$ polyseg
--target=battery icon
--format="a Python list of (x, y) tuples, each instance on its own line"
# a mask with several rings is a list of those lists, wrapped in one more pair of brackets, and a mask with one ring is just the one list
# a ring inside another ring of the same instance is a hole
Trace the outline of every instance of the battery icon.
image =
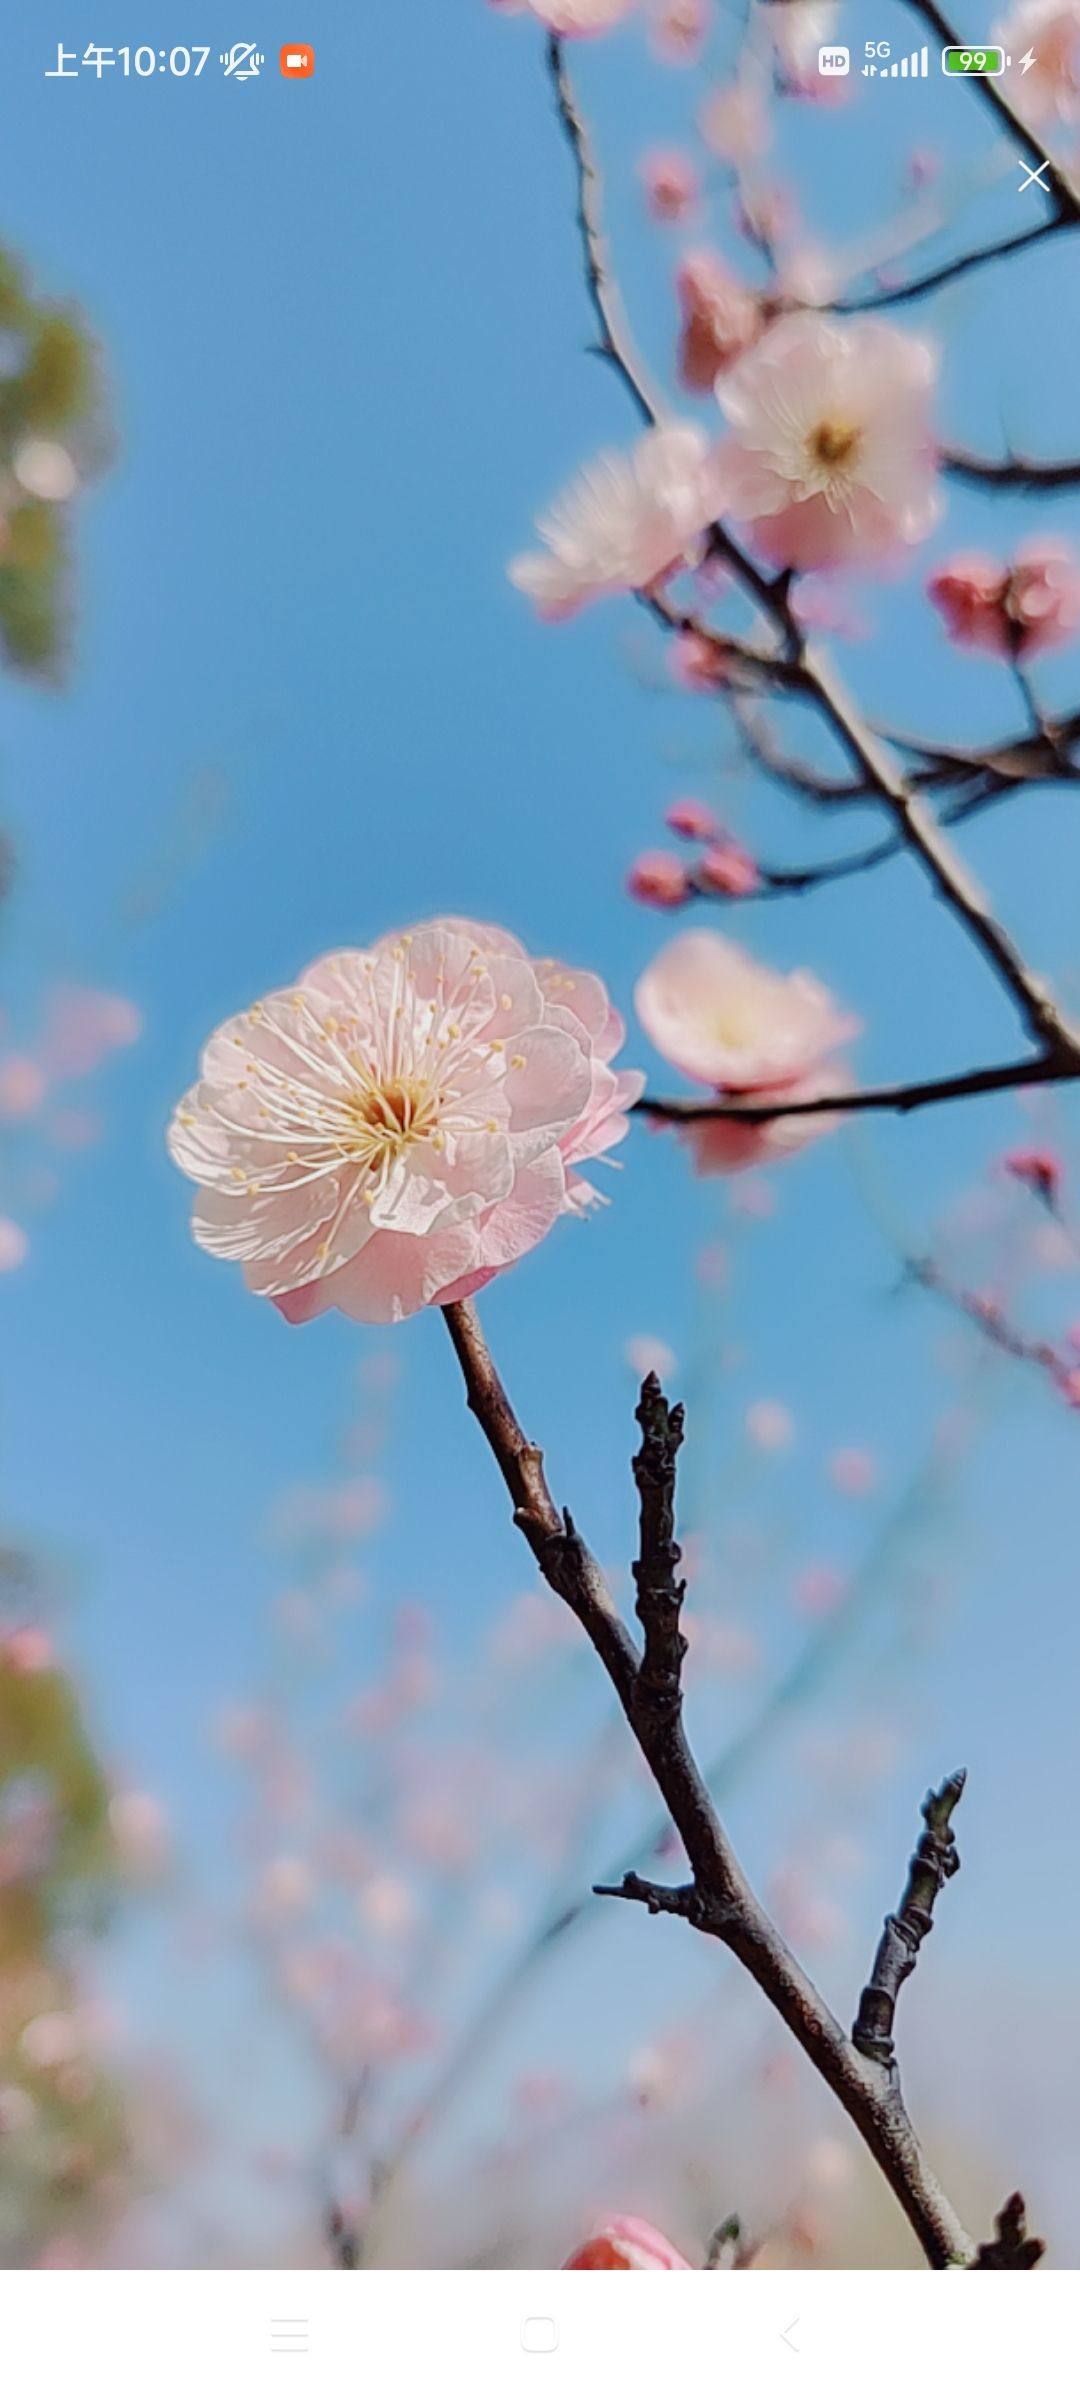
[(282, 75), (291, 79), (304, 79), (313, 75), (315, 67), (315, 54), (312, 45), (284, 45), (280, 54), (280, 66)]
[(950, 45), (942, 51), (942, 70), (946, 75), (999, 77), (1011, 62), (1002, 48), (989, 45), (982, 46)]

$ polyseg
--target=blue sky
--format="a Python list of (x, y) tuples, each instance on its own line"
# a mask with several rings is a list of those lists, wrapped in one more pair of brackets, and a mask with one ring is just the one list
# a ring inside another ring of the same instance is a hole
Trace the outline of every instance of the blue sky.
[[(504, 579), (535, 511), (582, 458), (635, 432), (616, 382), (590, 357), (566, 159), (551, 119), (535, 29), (467, 0), (367, 11), (323, 2), (299, 29), (319, 53), (310, 84), (93, 80), (45, 81), (55, 44), (185, 39), (175, 10), (79, 10), (6, 33), (0, 226), (47, 290), (75, 296), (101, 343), (116, 430), (116, 462), (80, 513), (78, 655), (61, 698), (5, 685), (0, 804), (22, 856), (3, 946), (4, 1004), (18, 1024), (53, 975), (129, 990), (146, 1015), (145, 1040), (109, 1070), (107, 1141), (73, 1164), (3, 1295), (0, 1484), (7, 1516), (71, 1563), (76, 1595), (68, 1631), (108, 1753), (166, 1797), (195, 1880), (213, 1887), (234, 1798), (206, 1743), (212, 1711), (261, 1673), (274, 1568), (260, 1535), (280, 1487), (328, 1474), (368, 1337), (337, 1320), (294, 1333), (188, 1242), (186, 1192), (165, 1158), (162, 1129), (210, 1028), (323, 950), (438, 911), (473, 913), (603, 973), (622, 1005), (666, 928), (623, 898), (624, 869), (679, 792), (704, 791), (766, 857), (813, 857), (834, 836), (731, 766), (731, 743), (704, 706), (664, 691), (660, 655), (630, 604), (543, 630)], [(692, 1185), (673, 1144), (633, 1131), (609, 1211), (586, 1228), (569, 1225), (487, 1299), (485, 1318), (520, 1409), (548, 1445), (552, 1475), (606, 1558), (630, 1551), (628, 1334), (657, 1334), (710, 1386), (707, 1457), (693, 1471), (743, 1494), (745, 1407), (765, 1395), (791, 1408), (798, 1439), (746, 1496), (814, 1556), (860, 1543), (822, 1473), (834, 1447), (864, 1441), (886, 1461), (885, 1506), (920, 1456), (940, 1397), (941, 1320), (926, 1302), (889, 1303), (897, 1273), (880, 1208), (915, 1242), (1025, 1125), (1014, 1104), (983, 1103), (827, 1142), (776, 1180), (776, 1215), (741, 1231), (722, 1337), (735, 1362), (719, 1377), (692, 1260), (729, 1220), (725, 1188)], [(1037, 1389), (1001, 1378), (946, 1543), (965, 1562), (956, 1600), (895, 1702), (910, 1747), (875, 1811), (864, 1917), (891, 1897), (924, 1779), (966, 1758), (968, 1893), (953, 1965), (976, 1979), (1002, 1972), (1001, 1947), (1075, 1980), (1076, 1928), (1056, 1905), (1078, 1806), (1075, 1421)], [(860, 1072), (901, 1077), (1013, 1054), (1010, 1008), (907, 865), (801, 903), (744, 911), (733, 930), (765, 958), (818, 971), (864, 1021)], [(490, 1467), (461, 1409), (446, 1340), (435, 1318), (400, 1331), (407, 1439), (394, 1450), (395, 1508), (371, 1555), (381, 1590), (427, 1596), (466, 1647), (524, 1572)], [(1075, 448), (1076, 329), (1063, 305), (1065, 254), (1055, 247), (905, 313), (943, 344), (942, 430), (977, 447)], [(1008, 144), (998, 158), (974, 97), (937, 82), (856, 89), (844, 109), (787, 111), (783, 167), (825, 243), (894, 214), (911, 148), (930, 146), (960, 183), (976, 158), (995, 170), (964, 222), (974, 236), (1026, 220)], [(942, 648), (919, 586), (925, 566), (959, 545), (1006, 548), (1033, 513), (957, 491), (915, 574), (863, 596), (878, 632), (845, 665), (874, 716), (962, 740), (1013, 727), (1018, 707), (999, 669)], [(663, 375), (672, 349), (671, 237), (644, 225), (633, 170), (645, 142), (685, 136), (694, 79), (658, 73), (631, 33), (581, 54), (579, 81), (609, 169), (611, 229), (639, 339)], [(979, 824), (967, 847), (1026, 949), (1079, 1001), (1076, 834), (1066, 793), (1042, 794)], [(799, 1806), (795, 1752), (735, 1806), (735, 1833), (762, 1873)], [(133, 2012), (172, 2013), (152, 1941), (131, 1937)], [(271, 62), (298, 22), (268, 9), (254, 29)], [(913, 15), (881, 0), (873, 29), (911, 47)], [(1015, 1799), (1029, 1783), (1047, 1840), (1033, 1845)], [(1076, 508), (1055, 501), (1036, 522), (1079, 532)], [(220, 797), (207, 840), (189, 838), (208, 789)], [(238, 32), (234, 11), (203, 10), (220, 46)], [(1075, 654), (1044, 685), (1075, 701)], [(1067, 1146), (1075, 1130), (1064, 1102), (1042, 1120)], [(150, 915), (132, 906), (149, 879), (164, 891)], [(629, 1052), (664, 1078), (636, 1031)], [(1080, 1300), (1062, 1278), (1062, 1322)]]

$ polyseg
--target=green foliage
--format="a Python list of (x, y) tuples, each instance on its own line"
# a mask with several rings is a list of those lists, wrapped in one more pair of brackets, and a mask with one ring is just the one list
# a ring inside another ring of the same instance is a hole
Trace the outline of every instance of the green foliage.
[[(124, 2163), (126, 2138), (120, 2097), (80, 2035), (80, 1959), (87, 1939), (100, 1927), (117, 1868), (109, 1824), (109, 1788), (95, 1756), (72, 1680), (59, 1665), (24, 1658), (18, 1640), (0, 1636), (0, 2266), (30, 2263), (46, 2242), (77, 2231), (88, 2218), (101, 2221), (101, 2189)], [(29, 1579), (23, 1562), (10, 1552), (0, 1554), (0, 1600), (8, 1590), (22, 1605)], [(44, 2023), (53, 2041), (34, 2039)]]
[[(74, 498), (101, 464), (104, 452), (99, 366), (94, 346), (75, 313), (37, 299), (20, 264), (0, 249), (0, 649), (13, 671), (40, 678), (58, 680), (68, 654), (71, 605), (69, 522)], [(27, 444), (50, 444), (53, 465), (68, 466), (72, 492), (41, 492), (27, 466)]]

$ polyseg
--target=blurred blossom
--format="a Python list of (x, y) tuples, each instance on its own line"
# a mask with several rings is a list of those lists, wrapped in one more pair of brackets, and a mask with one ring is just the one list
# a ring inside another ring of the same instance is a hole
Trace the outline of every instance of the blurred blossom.
[(720, 830), (713, 812), (703, 803), (695, 798), (688, 797), (671, 804), (665, 812), (665, 821), (669, 829), (681, 837), (693, 841), (708, 841), (718, 837)]
[(1012, 564), (1007, 566), (982, 553), (958, 554), (930, 577), (926, 591), (944, 618), (948, 635), (959, 644), (1005, 657), (1028, 657), (1070, 641), (1080, 626), (1080, 564), (1067, 542), (1042, 538), (1019, 545)]
[(89, 988), (60, 986), (52, 993), (47, 1012), (43, 1048), (46, 1071), (59, 1078), (92, 1074), (114, 1049), (131, 1046), (142, 1034), (142, 1017), (136, 1005), (127, 998)]
[(680, 379), (687, 390), (698, 392), (712, 391), (718, 376), (734, 366), (760, 334), (766, 320), (759, 297), (738, 281), (718, 255), (703, 250), (690, 253), (682, 260), (675, 283), (681, 312), (678, 364)]
[(691, 1612), (684, 1615), (684, 1625), (690, 1645), (688, 1664), (692, 1672), (729, 1678), (739, 1677), (756, 1671), (761, 1662), (760, 1644), (748, 1628), (732, 1619), (699, 1619)]
[(712, 931), (699, 930), (679, 935), (660, 952), (638, 981), (635, 997), (643, 1027), (660, 1052), (685, 1073), (718, 1090), (740, 1093), (767, 1091), (783, 1094), (840, 1043), (849, 1040), (857, 1028), (851, 1019), (841, 1014), (828, 991), (805, 971), (781, 976)]
[(638, 2270), (643, 2269), (689, 2269), (690, 2263), (662, 2234), (644, 2220), (628, 2217), (611, 2217), (563, 2262), (566, 2269)]
[(40, 1106), (47, 1088), (45, 1075), (37, 1061), (27, 1055), (11, 1053), (0, 1061), (0, 1121), (17, 1122), (32, 1116)]
[(5, 1667), (16, 1674), (30, 1677), (52, 1672), (56, 1665), (55, 1649), (51, 1638), (41, 1627), (25, 1625), (5, 1633), (0, 1632), (0, 1658)]
[(637, 1378), (642, 1380), (651, 1373), (655, 1374), (662, 1382), (676, 1373), (677, 1358), (670, 1346), (657, 1337), (646, 1334), (639, 1334), (630, 1338), (625, 1345), (624, 1355), (628, 1365)]
[(399, 1934), (409, 1929), (416, 1918), (416, 1900), (411, 1888), (402, 1879), (390, 1876), (373, 1877), (358, 1895), (358, 1910), (363, 1921), (375, 1931), (386, 1934)]
[(690, 63), (699, 57), (707, 41), (711, 27), (713, 0), (653, 0), (650, 30), (651, 43), (657, 55), (666, 62), (677, 65)]
[(808, 1100), (844, 1090), (842, 1071), (825, 1065), (828, 1053), (858, 1030), (853, 1020), (841, 1015), (830, 994), (807, 972), (780, 976), (716, 933), (704, 929), (679, 936), (660, 952), (638, 981), (634, 998), (643, 1028), (663, 1056), (725, 1098), (778, 1107), (778, 1114), (759, 1123), (726, 1119), (690, 1121), (678, 1130), (692, 1151), (698, 1174), (728, 1173), (795, 1150), (831, 1128), (829, 1114), (786, 1117), (779, 1111), (782, 1100)]
[(29, 1240), (25, 1231), (10, 1218), (0, 1216), (0, 1273), (14, 1272), (24, 1263), (29, 1251)]
[(42, 438), (31, 438), (19, 444), (15, 451), (12, 463), (15, 478), (25, 492), (34, 498), (50, 503), (63, 503), (73, 497), (79, 486), (78, 470), (69, 452), (60, 443)]
[(717, 1242), (705, 1245), (698, 1253), (695, 1262), (695, 1273), (700, 1283), (708, 1289), (721, 1291), (727, 1283), (730, 1269), (729, 1255), (723, 1244)]
[(692, 887), (688, 873), (681, 859), (673, 853), (651, 851), (642, 854), (635, 860), (627, 876), (627, 890), (630, 897), (644, 905), (662, 908), (682, 906), (691, 895)]
[(155, 1796), (144, 1791), (132, 1790), (115, 1794), (109, 1804), (109, 1825), (120, 1854), (122, 1864), (131, 1872), (140, 1875), (157, 1873), (165, 1863), (168, 1853), (168, 1821), (163, 1805)]
[(780, 0), (780, 4), (767, 8), (767, 22), (779, 71), (787, 88), (803, 95), (816, 95), (819, 85), (828, 80), (819, 76), (817, 62), (819, 48), (834, 41), (841, 29), (841, 11), (837, 0)]
[(216, 1739), (223, 1753), (237, 1758), (250, 1759), (271, 1742), (274, 1732), (274, 1720), (267, 1710), (257, 1705), (238, 1705), (222, 1711), (215, 1726)]
[[(1010, 53), (1013, 63), (1005, 79), (1009, 98), (1027, 116), (1038, 121), (1057, 120), (1070, 126), (1080, 121), (1080, 0), (1020, 0), (1020, 4), (993, 28), (993, 40)], [(1033, 66), (1025, 73), (1020, 62), (1028, 50), (1035, 51)]]
[(33, 2066), (46, 2071), (66, 2066), (78, 2058), (84, 2043), (83, 2029), (77, 2017), (70, 2012), (52, 2011), (35, 2016), (24, 2027), (20, 2036), (20, 2049)]
[(782, 1868), (772, 1877), (770, 1885), (770, 1902), (778, 1924), (785, 1937), (797, 1951), (829, 1948), (839, 1940), (848, 1927), (844, 1912), (827, 1896), (813, 1890), (803, 1872), (795, 1868)]
[(841, 1449), (834, 1453), (828, 1463), (829, 1477), (838, 1491), (849, 1497), (863, 1497), (874, 1489), (879, 1475), (878, 1465), (872, 1454), (865, 1449), (851, 1447)]
[(7, 2084), (0, 2087), (0, 2140), (7, 2139), (15, 2140), (31, 2131), (36, 2121), (37, 2109), (33, 2098), (18, 2085)]
[(802, 1570), (797, 1577), (793, 1589), (793, 1603), (799, 1613), (812, 1618), (826, 1616), (834, 1612), (844, 1599), (846, 1590), (846, 1579), (837, 1568), (824, 1564), (813, 1564)]
[(687, 218), (698, 206), (701, 196), (701, 184), (695, 164), (686, 152), (671, 148), (649, 151), (640, 162), (639, 171), (649, 215), (658, 223), (677, 224)]
[(726, 512), (748, 525), (761, 552), (779, 566), (807, 571), (850, 565), (878, 567), (930, 533), (942, 506), (929, 405), (937, 374), (936, 354), (928, 343), (882, 323), (796, 315), (776, 323), (717, 386), (717, 398), (731, 432), (717, 455)]
[(314, 1896), (315, 1885), (311, 1870), (302, 1859), (287, 1855), (282, 1855), (266, 1864), (259, 1879), (258, 1900), (260, 1911), (272, 1919), (283, 1919), (299, 1913), (309, 1906)]
[(794, 1421), (788, 1409), (780, 1403), (770, 1400), (760, 1400), (747, 1409), (745, 1420), (746, 1431), (755, 1446), (767, 1452), (776, 1453), (790, 1446), (794, 1438)]
[(274, 1511), (271, 1522), (272, 1537), (287, 1546), (321, 1539), (345, 1543), (373, 1534), (385, 1516), (387, 1501), (386, 1487), (376, 1477), (364, 1477), (329, 1486), (297, 1486), (283, 1494)]
[(550, 959), (530, 960), (511, 933), (467, 920), (439, 919), (315, 962), (292, 990), (273, 993), (219, 1029), (203, 1052), (200, 1081), (177, 1107), (168, 1135), (173, 1162), (200, 1188), (191, 1223), (194, 1238), (209, 1253), (243, 1264), (248, 1288), (273, 1300), (289, 1323), (301, 1325), (334, 1308), (359, 1321), (386, 1323), (469, 1296), (534, 1248), (565, 1214), (582, 1214), (597, 1196), (576, 1169), (623, 1139), (643, 1078), (611, 1067), (625, 1030), (600, 979)]
[(769, 141), (770, 129), (767, 105), (762, 90), (747, 78), (718, 89), (708, 95), (700, 111), (699, 125), (702, 138), (717, 156), (736, 168), (745, 168), (764, 153)]
[(530, 13), (552, 32), (561, 36), (586, 36), (605, 32), (626, 18), (639, 4), (639, 0), (491, 0), (491, 4), (506, 14)]
[(525, 2115), (535, 2118), (550, 2117), (566, 2107), (572, 2095), (572, 2087), (567, 2077), (556, 2072), (531, 2069), (517, 2080), (514, 2096), (518, 2107)]
[(540, 615), (551, 620), (565, 619), (598, 598), (647, 588), (697, 556), (702, 537), (721, 506), (721, 490), (707, 436), (698, 426), (670, 423), (644, 434), (630, 453), (604, 452), (562, 493), (536, 525), (545, 549), (516, 558), (509, 568), (510, 580), (534, 602)]

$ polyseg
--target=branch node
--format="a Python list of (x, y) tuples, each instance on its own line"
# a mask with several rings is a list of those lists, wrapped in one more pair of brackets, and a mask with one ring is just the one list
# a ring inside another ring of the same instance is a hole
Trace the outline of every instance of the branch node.
[(1025, 2203), (1018, 2191), (1011, 2196), (995, 2220), (996, 2240), (980, 2245), (971, 2269), (1003, 2269), (1026, 2270), (1037, 2266), (1045, 2251), (1045, 2241), (1027, 2233)]

